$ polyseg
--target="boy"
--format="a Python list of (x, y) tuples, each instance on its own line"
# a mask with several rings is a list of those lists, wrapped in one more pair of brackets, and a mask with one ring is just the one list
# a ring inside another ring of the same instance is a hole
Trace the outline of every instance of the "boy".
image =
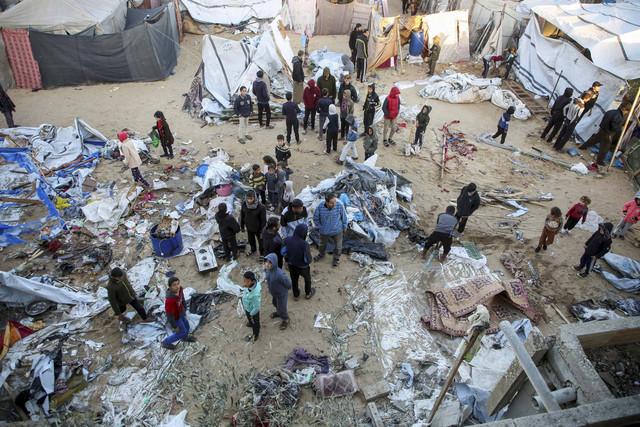
[(425, 104), (422, 109), (418, 114), (416, 118), (416, 131), (415, 138), (413, 144), (418, 145), (421, 149), (423, 145), (423, 137), (427, 127), (430, 121), (430, 114), (432, 107)]
[(110, 273), (110, 277), (106, 287), (108, 294), (108, 300), (116, 316), (123, 322), (128, 323), (129, 321), (124, 315), (127, 304), (131, 305), (138, 313), (144, 322), (153, 322), (156, 320), (153, 316), (149, 316), (143, 307), (137, 299), (136, 294), (125, 273), (119, 268), (113, 268)]
[(287, 173), (285, 169), (286, 165), (282, 162), (278, 162), (277, 166), (276, 175), (277, 180), (276, 185), (276, 189), (278, 194), (277, 196), (278, 204), (275, 210), (275, 215), (280, 215), (282, 209), (284, 204), (283, 199), (284, 192), (287, 179)]
[(501, 117), (498, 124), (498, 129), (496, 133), (491, 137), (494, 139), (501, 135), (501, 144), (505, 143), (506, 138), (509, 127), (509, 123), (512, 115), (515, 111), (515, 107), (512, 106), (511, 105)]
[(287, 102), (284, 103), (282, 107), (282, 111), (286, 118), (286, 122), (287, 142), (290, 146), (291, 142), (291, 131), (293, 127), (295, 135), (296, 140), (296, 144), (300, 144), (299, 131), (299, 121), (297, 116), (301, 111), (297, 104), (292, 101), (292, 94), (288, 91), (286, 95)]
[(282, 320), (280, 327), (281, 330), (286, 330), (290, 322), (287, 307), (288, 292), (292, 287), (291, 282), (284, 272), (277, 264), (277, 258), (275, 254), (271, 253), (265, 256), (265, 270), (269, 291), (272, 296), (272, 303), (276, 310), (269, 316), (273, 319), (280, 317)]
[(481, 202), (479, 194), (477, 192), (477, 187), (475, 183), (471, 182), (467, 186), (463, 187), (457, 199), (456, 213), (455, 215), (459, 222), (457, 230), (458, 236), (455, 232), (453, 237), (457, 237), (464, 232), (468, 218), (477, 210)]
[(536, 253), (539, 253), (541, 248), (547, 251), (547, 247), (553, 243), (555, 236), (561, 228), (563, 224), (562, 214), (560, 209), (557, 207), (553, 207), (550, 212), (547, 216), (545, 220), (545, 224), (542, 231), (539, 241), (538, 245), (535, 250)]
[(262, 204), (266, 204), (265, 191), (266, 193), (266, 178), (258, 164), (254, 164), (252, 167), (252, 173), (249, 180), (249, 185), (253, 188), (256, 193), (260, 195)]
[(344, 119), (349, 125), (349, 131), (347, 137), (347, 143), (344, 147), (339, 158), (338, 163), (343, 165), (349, 151), (353, 151), (353, 160), (358, 160), (358, 155), (356, 146), (356, 142), (358, 138), (358, 128), (357, 123), (351, 114)]
[(242, 232), (245, 232), (245, 227), (246, 225), (247, 239), (250, 245), (251, 250), (246, 252), (247, 258), (256, 252), (256, 238), (258, 241), (259, 255), (264, 256), (263, 243), (260, 235), (262, 230), (266, 225), (266, 208), (257, 200), (255, 191), (251, 190), (247, 193), (246, 200), (242, 203), (240, 218), (240, 228)]
[(363, 122), (365, 129), (372, 126), (375, 116), (376, 109), (380, 106), (380, 102), (378, 94), (375, 91), (375, 83), (368, 84), (367, 93), (363, 106), (364, 115), (363, 118)]
[(269, 202), (271, 206), (269, 210), (272, 211), (278, 206), (278, 192), (277, 187), (278, 179), (278, 175), (276, 171), (276, 166), (273, 164), (268, 164), (268, 171), (266, 175), (266, 184), (268, 195)]
[(219, 231), (222, 241), (225, 254), (224, 260), (229, 261), (237, 259), (237, 253), (238, 249), (237, 245), (236, 234), (241, 230), (239, 225), (233, 216), (227, 213), (227, 207), (226, 203), (221, 203), (218, 207), (218, 211), (215, 215), (215, 219), (219, 226)]
[(251, 271), (246, 271), (243, 276), (243, 293), (242, 300), (248, 322), (246, 326), (252, 328), (253, 336), (247, 336), (245, 340), (249, 341), (253, 340), (254, 342), (259, 339), (260, 325), (260, 316), (259, 316), (261, 301), (261, 285), (256, 279), (255, 274)]
[(177, 277), (171, 277), (168, 282), (168, 288), (166, 293), (165, 310), (168, 322), (175, 333), (164, 339), (161, 343), (161, 347), (171, 350), (175, 350), (176, 346), (174, 342), (181, 340), (189, 342), (197, 342), (196, 338), (189, 334), (190, 326), (186, 316), (187, 312), (187, 307), (184, 295), (183, 290)]
[(356, 89), (351, 82), (351, 75), (348, 74), (344, 76), (344, 81), (340, 85), (338, 92), (338, 98), (336, 99), (343, 100), (343, 95), (345, 90), (349, 90), (351, 99), (354, 103), (358, 101), (358, 94)]
[[(399, 113), (400, 100), (399, 96), (401, 91), (395, 86), (390, 89), (390, 94), (385, 99), (382, 108), (384, 114), (383, 143), (385, 147), (397, 144), (391, 139), (396, 130), (396, 120)], [(387, 135), (387, 129), (389, 129), (388, 138)]]
[(262, 234), (264, 249), (264, 254), (275, 254), (277, 258), (277, 264), (281, 269), (283, 265), (283, 257), (281, 251), (283, 244), (283, 240), (278, 232), (280, 228), (280, 220), (276, 217), (270, 217), (265, 228), (263, 229)]
[(291, 152), (289, 146), (285, 144), (285, 137), (281, 134), (277, 136), (277, 144), (275, 148), (275, 156), (278, 163), (282, 163), (286, 166), (288, 166), (288, 160), (291, 156)]
[(337, 151), (337, 143), (339, 128), (337, 109), (332, 103), (329, 107), (329, 114), (324, 124), (327, 132), (326, 139), (326, 154), (330, 154), (331, 150)]
[(310, 264), (312, 261), (310, 246), (306, 239), (308, 228), (306, 224), (302, 223), (297, 225), (292, 236), (285, 238), (283, 251), (289, 268), (292, 283), (294, 300), (299, 301), (300, 291), (298, 284), (300, 275), (304, 278), (305, 286), (305, 299), (310, 299), (315, 293), (315, 289), (312, 289), (311, 285)]
[(628, 230), (633, 224), (637, 223), (640, 218), (640, 191), (638, 191), (634, 197), (634, 200), (629, 201), (624, 205), (622, 210), (623, 216), (620, 222), (615, 229), (612, 236), (614, 238), (619, 235), (621, 241), (625, 239), (625, 235)]
[(585, 223), (588, 212), (588, 206), (591, 202), (590, 198), (586, 196), (580, 198), (580, 202), (576, 204), (565, 214), (566, 221), (563, 227), (560, 232), (562, 233), (565, 232), (570, 235), (572, 230), (579, 221), (581, 217), (583, 225)]
[(596, 260), (602, 258), (605, 254), (609, 252), (612, 243), (610, 235), (613, 225), (612, 223), (600, 223), (597, 231), (584, 244), (585, 251), (580, 260), (580, 264), (573, 267), (577, 272), (585, 268), (585, 271), (578, 274), (582, 278), (587, 277), (590, 271), (595, 264)]
[(378, 137), (375, 126), (366, 128), (363, 144), (365, 152), (365, 160), (373, 156), (378, 147)]
[(319, 126), (318, 139), (321, 140), (323, 139), (325, 124), (325, 122), (329, 114), (329, 106), (333, 104), (329, 96), (329, 92), (326, 88), (322, 90), (322, 98), (319, 100), (317, 108), (319, 116)]
[(451, 248), (452, 240), (452, 234), (458, 221), (454, 214), (456, 209), (452, 206), (447, 206), (445, 213), (438, 214), (437, 223), (434, 232), (429, 236), (425, 244), (421, 256), (425, 260), (427, 251), (435, 244), (442, 243), (443, 249), (443, 253), (440, 257), (440, 262), (444, 262)]
[(306, 131), (309, 124), (309, 117), (310, 119), (310, 127), (312, 131), (315, 129), (315, 121), (316, 111), (319, 101), (322, 96), (320, 88), (317, 87), (314, 79), (310, 79), (307, 83), (308, 87), (304, 89), (303, 97), (303, 101), (305, 109), (305, 113), (303, 123), (303, 129), (302, 133), (306, 135)]
[(240, 95), (235, 98), (234, 105), (234, 113), (239, 119), (238, 143), (245, 144), (244, 138), (251, 141), (252, 137), (248, 135), (249, 117), (252, 113), (253, 103), (249, 94), (248, 96), (246, 86), (242, 86), (240, 89)]
[(343, 94), (339, 104), (340, 108), (340, 117), (341, 121), (340, 134), (340, 139), (343, 140), (347, 134), (349, 129), (349, 124), (346, 120), (347, 116), (353, 115), (354, 111), (354, 104), (350, 97), (350, 90), (344, 90)]

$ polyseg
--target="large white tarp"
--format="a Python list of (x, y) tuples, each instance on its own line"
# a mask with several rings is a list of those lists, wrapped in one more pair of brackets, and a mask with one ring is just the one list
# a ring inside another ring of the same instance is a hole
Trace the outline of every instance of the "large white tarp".
[(518, 49), (518, 59), (513, 68), (518, 78), (526, 89), (538, 95), (549, 96), (555, 87), (554, 98), (563, 93), (566, 87), (574, 88), (574, 94), (579, 94), (588, 89), (594, 81), (600, 81), (602, 85), (596, 106), (590, 116), (586, 116), (581, 120), (576, 128), (576, 135), (584, 141), (597, 131), (600, 121), (621, 88), (625, 86), (625, 81), (618, 77), (598, 67), (581, 54), (574, 45), (564, 40), (547, 38), (542, 35), (536, 19), (531, 19), (524, 34), (520, 39)]
[(61, 284), (57, 286), (18, 276), (0, 270), (0, 302), (11, 303), (27, 304), (35, 300), (42, 299), (65, 304), (90, 303), (97, 301), (94, 297), (88, 294), (72, 291), (66, 288)]
[(271, 19), (278, 15), (282, 6), (282, 0), (181, 0), (182, 4), (186, 7), (190, 15), (195, 21), (208, 24), (233, 25), (238, 25), (254, 19)]
[(95, 25), (95, 35), (120, 33), (124, 28), (126, 18), (127, 0), (24, 0), (0, 14), (0, 28), (15, 29), (24, 29), (31, 28), (43, 32), (58, 34), (75, 34)]

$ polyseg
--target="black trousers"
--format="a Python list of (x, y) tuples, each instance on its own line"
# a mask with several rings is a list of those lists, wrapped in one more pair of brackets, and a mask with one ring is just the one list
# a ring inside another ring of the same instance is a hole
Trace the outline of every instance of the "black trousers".
[(580, 220), (580, 218), (576, 219), (574, 219), (571, 217), (569, 217), (564, 224), (563, 228), (566, 230), (572, 230), (575, 226)]
[(579, 146), (580, 149), (585, 149), (594, 146), (599, 143), (599, 151), (597, 155), (597, 162), (603, 163), (607, 153), (610, 149), (612, 144), (613, 133), (604, 132), (601, 128), (597, 133), (593, 135), (584, 143)]
[(258, 115), (259, 125), (263, 127), (263, 113), (266, 114), (266, 126), (270, 126), (271, 114), (269, 104), (258, 103), (257, 105), (258, 111)]
[(565, 119), (562, 127), (559, 133), (555, 143), (553, 147), (555, 149), (562, 149), (566, 143), (572, 135), (575, 128), (579, 121), (575, 120), (573, 122), (569, 122), (569, 121)]
[(299, 277), (303, 277), (305, 284), (305, 295), (311, 295), (311, 282), (310, 267), (302, 268), (297, 267), (293, 265), (289, 264), (289, 268), (292, 284), (292, 288), (294, 297), (299, 297), (300, 293), (299, 284)]
[(295, 120), (291, 120), (287, 119), (286, 122), (286, 137), (287, 143), (291, 143), (291, 135), (292, 127), (295, 134), (296, 143), (300, 141), (299, 134), (299, 122), (297, 118)]
[(556, 116), (552, 115), (541, 135), (541, 138), (545, 138), (545, 137), (550, 130), (551, 132), (547, 138), (547, 142), (551, 142), (559, 130), (562, 125), (563, 121), (563, 116)]
[(364, 132), (366, 132), (367, 128), (372, 126), (375, 116), (375, 109), (369, 109), (364, 112), (363, 117)]
[[(132, 301), (128, 304), (132, 306), (144, 321), (147, 319), (147, 314), (145, 310), (138, 300), (137, 301), (137, 298)], [(121, 314), (123, 314), (126, 310), (126, 305), (123, 305), (119, 306)]]
[(457, 231), (461, 234), (464, 230), (465, 229), (468, 218), (469, 217), (463, 217), (456, 213), (455, 216), (458, 220), (458, 227)]
[(161, 144), (165, 155), (168, 155), (173, 156), (173, 152), (172, 145), (168, 145), (161, 141)]
[(237, 259), (238, 246), (237, 245), (236, 235), (229, 239), (222, 239), (223, 247), (225, 252), (225, 256), (228, 260), (231, 256), (233, 260)]
[(365, 58), (357, 58), (356, 61), (356, 65), (357, 73), (356, 80), (361, 80), (359, 81), (364, 82), (365, 72)]
[(332, 148), (335, 151), (337, 151), (337, 147), (338, 133), (337, 131), (327, 131), (326, 136), (326, 152), (329, 154)]
[(503, 79), (507, 80), (509, 75), (513, 64), (508, 62), (505, 68), (505, 74), (503, 78)]
[(306, 109), (305, 107), (305, 112), (303, 124), (303, 129), (306, 130), (308, 126), (309, 122), (309, 117), (310, 119), (310, 127), (313, 131), (315, 128), (315, 124), (316, 110), (314, 109)]
[(256, 194), (260, 196), (262, 204), (266, 204), (266, 192), (263, 188), (263, 190), (259, 190), (256, 188), (254, 188), (254, 190), (256, 193)]
[(346, 116), (340, 118), (340, 137), (344, 139), (348, 132), (349, 124), (346, 120)]
[(364, 159), (366, 160), (371, 157), (376, 153), (372, 152), (370, 153), (365, 152), (365, 157)]
[(413, 144), (422, 147), (423, 143), (423, 138), (425, 130), (421, 130), (417, 129), (416, 131), (414, 140)]
[(251, 325), (254, 337), (258, 337), (259, 336), (260, 328), (260, 312), (258, 311), (255, 315), (251, 316), (249, 312), (246, 309), (245, 312), (248, 322)]
[(263, 241), (260, 237), (260, 233), (259, 232), (255, 232), (247, 231), (247, 238), (252, 252), (256, 252), (256, 239), (258, 243), (259, 253), (260, 255), (264, 255), (263, 252), (264, 252), (263, 245)]
[(496, 134), (495, 134), (491, 137), (494, 139), (501, 135), (501, 142), (499, 143), (504, 144), (505, 142), (507, 133), (504, 128), (502, 128), (499, 126), (498, 126)]
[(425, 244), (423, 252), (426, 253), (430, 248), (430, 247), (439, 242), (441, 242), (443, 247), (443, 254), (446, 255), (450, 252), (452, 241), (452, 237), (447, 233), (437, 232), (433, 232), (428, 238)]
[(15, 125), (13, 119), (11, 110), (6, 112), (4, 112), (5, 120), (6, 118), (7, 126), (8, 128), (12, 128), (16, 126)]

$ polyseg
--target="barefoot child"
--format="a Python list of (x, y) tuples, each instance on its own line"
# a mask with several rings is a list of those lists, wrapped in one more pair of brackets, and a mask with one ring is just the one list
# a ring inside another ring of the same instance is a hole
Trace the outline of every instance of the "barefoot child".
[(260, 325), (261, 286), (259, 282), (256, 279), (255, 274), (251, 271), (246, 271), (243, 276), (243, 293), (242, 300), (246, 316), (248, 320), (247, 327), (251, 327), (253, 332), (253, 336), (247, 336), (245, 340), (249, 341), (253, 340), (254, 342), (259, 339)]
[(566, 221), (563, 227), (560, 231), (561, 233), (565, 232), (570, 235), (571, 231), (580, 220), (582, 217), (582, 225), (586, 220), (588, 212), (588, 206), (591, 202), (590, 198), (586, 196), (580, 197), (580, 202), (576, 204), (565, 214)]
[(171, 277), (168, 282), (169, 287), (166, 294), (165, 309), (168, 321), (175, 333), (163, 340), (161, 344), (163, 348), (173, 350), (177, 347), (173, 343), (179, 340), (183, 340), (195, 343), (196, 339), (193, 335), (189, 335), (189, 324), (186, 317), (187, 309), (185, 300), (183, 290), (177, 277)]
[(557, 207), (553, 207), (550, 212), (547, 216), (545, 220), (545, 224), (542, 231), (539, 241), (538, 245), (535, 250), (536, 253), (539, 253), (541, 248), (546, 251), (548, 246), (552, 244), (556, 235), (561, 228), (563, 224), (562, 214), (561, 210)]

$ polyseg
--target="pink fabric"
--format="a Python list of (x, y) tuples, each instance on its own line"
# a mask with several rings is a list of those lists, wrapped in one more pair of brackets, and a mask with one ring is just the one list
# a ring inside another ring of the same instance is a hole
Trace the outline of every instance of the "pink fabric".
[(38, 64), (33, 55), (28, 34), (28, 30), (20, 29), (2, 29), (2, 36), (4, 40), (7, 54), (14, 76), (17, 88), (42, 89), (41, 76)]

